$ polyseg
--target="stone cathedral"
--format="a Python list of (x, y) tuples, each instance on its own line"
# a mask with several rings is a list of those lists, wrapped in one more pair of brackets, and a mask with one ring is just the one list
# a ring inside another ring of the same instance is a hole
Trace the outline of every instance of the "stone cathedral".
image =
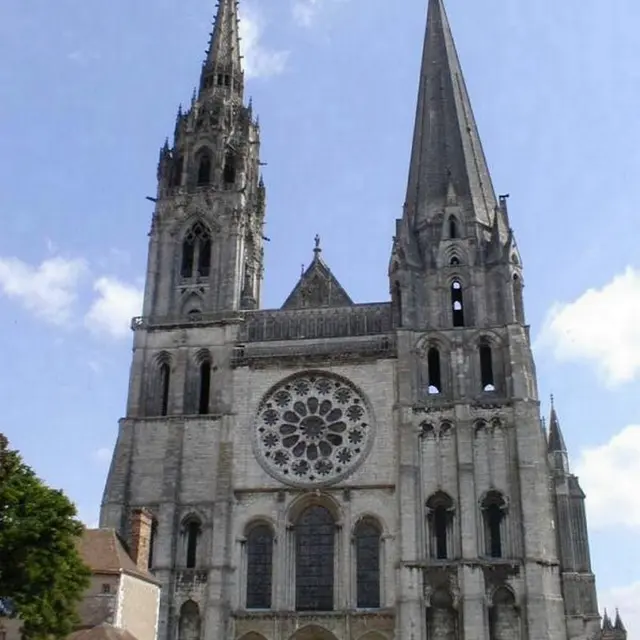
[(260, 169), (260, 128), (250, 104), (245, 103), (236, 0), (221, 0), (198, 88), (187, 111), (179, 110), (173, 139), (160, 149), (156, 203), (151, 226), (143, 315), (133, 321), (134, 343), (126, 417), (121, 422), (101, 508), (101, 522), (144, 551), (150, 569), (163, 584), (158, 640), (626, 640), (621, 616), (600, 618), (590, 556), (583, 492), (571, 469), (555, 408), (547, 432), (541, 419), (535, 369), (523, 304), (523, 269), (505, 198), (495, 195), (442, 0), (430, 0), (406, 199), (391, 248), (388, 273), (390, 301), (355, 304), (324, 260), (318, 237), (312, 261), (280, 309), (261, 309), (266, 191)]

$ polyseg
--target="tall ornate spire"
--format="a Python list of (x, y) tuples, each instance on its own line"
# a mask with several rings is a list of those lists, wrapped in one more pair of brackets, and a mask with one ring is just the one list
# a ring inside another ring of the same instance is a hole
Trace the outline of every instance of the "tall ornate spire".
[(469, 219), (474, 219), (488, 227), (492, 225), (497, 203), (489, 171), (484, 154), (451, 31), (442, 0), (429, 0), (427, 27), (423, 56), (409, 180), (405, 208), (414, 228), (447, 206), (449, 196), (454, 192), (458, 203)]
[(239, 29), (238, 4), (237, 0), (219, 0), (217, 11), (205, 60), (203, 66), (200, 90), (215, 89), (229, 90), (241, 96), (243, 89), (243, 74), (241, 61)]

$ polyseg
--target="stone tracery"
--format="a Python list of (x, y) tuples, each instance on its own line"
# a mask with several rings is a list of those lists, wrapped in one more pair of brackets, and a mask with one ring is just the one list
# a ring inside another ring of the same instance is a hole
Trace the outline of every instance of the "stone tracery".
[(298, 484), (325, 484), (339, 479), (352, 471), (365, 456), (372, 437), (372, 418), (364, 397), (351, 383), (331, 373), (307, 373), (283, 381), (269, 392), (259, 407), (255, 425), (257, 451), (263, 464), (271, 474), (284, 482)]

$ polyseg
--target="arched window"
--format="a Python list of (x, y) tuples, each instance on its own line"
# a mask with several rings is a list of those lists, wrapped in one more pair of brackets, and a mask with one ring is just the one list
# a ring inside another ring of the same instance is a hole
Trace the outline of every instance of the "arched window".
[(452, 307), (453, 327), (464, 327), (463, 295), (461, 283), (456, 279), (451, 285), (451, 301)]
[(453, 598), (447, 589), (439, 588), (432, 593), (430, 601), (430, 606), (427, 611), (427, 638), (440, 638), (448, 640), (458, 637), (457, 628), (457, 616), (455, 611)]
[(489, 611), (489, 620), (490, 636), (491, 640), (519, 640), (520, 636), (520, 625), (519, 616), (514, 595), (511, 590), (505, 587), (500, 587), (493, 593), (492, 606)]
[(223, 175), (223, 181), (227, 186), (235, 184), (236, 180), (237, 168), (237, 160), (235, 155), (233, 152), (229, 152), (226, 154)]
[(178, 629), (178, 640), (200, 640), (201, 628), (201, 619), (198, 605), (193, 600), (189, 600), (182, 605), (180, 611)]
[(203, 151), (199, 156), (197, 180), (197, 186), (204, 186), (209, 184), (211, 180), (211, 171), (212, 167), (211, 156), (208, 151)]
[(495, 391), (495, 383), (493, 367), (493, 358), (491, 346), (487, 342), (482, 342), (479, 346), (480, 370), (482, 391), (491, 392)]
[(429, 546), (429, 557), (441, 560), (453, 558), (452, 548), (453, 526), (453, 500), (446, 494), (442, 492), (438, 492), (430, 497), (426, 502), (429, 538), (428, 542)]
[(482, 505), (484, 527), (485, 545), (485, 554), (490, 557), (495, 558), (500, 558), (504, 557), (503, 525), (506, 512), (506, 501), (500, 492), (496, 491), (490, 491), (484, 499)]
[(455, 239), (459, 237), (458, 223), (455, 216), (449, 216), (449, 236), (451, 239)]
[(160, 405), (160, 415), (164, 416), (168, 415), (169, 403), (170, 382), (171, 372), (169, 362), (161, 362), (159, 369)]
[(211, 373), (211, 362), (207, 359), (201, 363), (200, 368), (199, 391), (199, 400), (198, 413), (201, 415), (205, 415), (209, 413), (210, 399)]
[(428, 352), (427, 362), (428, 366), (428, 392), (433, 395), (441, 393), (443, 389), (442, 385), (441, 364), (440, 351), (435, 347), (431, 347)]
[(524, 323), (524, 313), (523, 290), (522, 280), (515, 273), (513, 276), (513, 294), (514, 302), (515, 320), (519, 323)]
[(251, 529), (247, 537), (247, 580), (246, 609), (271, 609), (272, 589), (273, 557), (273, 534), (271, 528), (266, 525), (260, 525)]
[(155, 549), (157, 542), (158, 524), (156, 519), (154, 518), (151, 524), (149, 547), (148, 568), (152, 570), (154, 566), (155, 554)]
[(177, 187), (181, 186), (182, 182), (182, 176), (184, 164), (183, 156), (179, 155), (175, 157), (172, 170), (171, 179), (171, 187)]
[(296, 609), (300, 611), (333, 611), (335, 522), (329, 510), (322, 506), (315, 505), (308, 508), (303, 512), (296, 525)]
[(451, 258), (450, 262), (450, 266), (458, 266), (460, 265), (460, 261), (458, 257), (455, 256)]
[(186, 568), (191, 569), (195, 568), (198, 563), (198, 545), (202, 530), (200, 521), (196, 518), (189, 518), (183, 525), (185, 564)]
[(186, 234), (183, 241), (182, 250), (181, 275), (184, 278), (191, 278), (195, 276), (205, 278), (209, 276), (210, 272), (212, 245), (211, 236), (207, 228), (201, 222), (196, 222)]
[(375, 523), (367, 521), (361, 521), (355, 528), (357, 607), (370, 609), (379, 608), (381, 596), (380, 565), (380, 549), (381, 531)]

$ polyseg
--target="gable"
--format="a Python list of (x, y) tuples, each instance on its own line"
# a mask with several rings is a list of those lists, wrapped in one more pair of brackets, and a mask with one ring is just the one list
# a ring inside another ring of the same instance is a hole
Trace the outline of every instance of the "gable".
[(283, 305), (282, 309), (316, 308), (350, 306), (354, 304), (350, 297), (325, 263), (317, 254), (307, 271), (303, 274)]

